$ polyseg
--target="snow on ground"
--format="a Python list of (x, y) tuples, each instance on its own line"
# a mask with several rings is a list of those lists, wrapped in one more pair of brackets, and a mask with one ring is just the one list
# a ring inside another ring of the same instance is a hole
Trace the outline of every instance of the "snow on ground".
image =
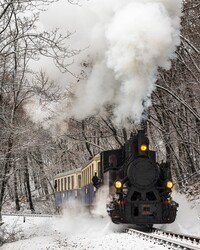
[[(66, 210), (63, 216), (45, 217), (25, 217), (25, 222), (23, 216), (3, 216), (4, 225), (0, 227), (10, 233), (15, 231), (18, 241), (2, 245), (3, 250), (55, 250), (62, 250), (64, 249), (71, 250), (75, 249), (80, 250), (88, 250), (92, 249), (99, 250), (105, 249), (106, 250), (118, 249), (135, 250), (148, 250), (146, 249), (159, 250), (168, 249), (167, 247), (153, 243), (123, 232), (123, 226), (113, 224), (105, 213), (101, 213), (102, 209), (105, 211), (104, 205), (102, 208), (103, 201), (100, 206), (95, 209), (92, 216), (85, 212), (77, 210), (77, 204), (70, 210)], [(179, 207), (176, 221), (169, 225), (157, 225), (161, 228), (176, 232), (196, 235), (200, 237), (200, 201), (195, 201), (195, 203), (191, 203), (186, 200), (185, 196), (174, 192), (174, 199), (179, 203)], [(103, 214), (103, 216), (98, 215)]]
[(88, 218), (88, 215), (81, 215), (74, 217), (68, 214), (61, 217), (44, 218), (30, 217), (26, 217), (25, 224), (23, 221), (23, 217), (4, 216), (4, 226), (14, 227), (16, 231), (18, 231), (21, 239), (15, 242), (3, 245), (2, 250), (42, 250), (47, 249), (52, 250), (63, 249), (68, 250), (75, 249), (79, 250), (90, 249), (95, 249), (100, 250), (105, 249), (130, 249), (146, 250), (149, 249), (157, 250), (168, 249), (163, 246), (149, 242), (128, 234), (122, 232), (122, 227), (113, 225), (108, 218)]

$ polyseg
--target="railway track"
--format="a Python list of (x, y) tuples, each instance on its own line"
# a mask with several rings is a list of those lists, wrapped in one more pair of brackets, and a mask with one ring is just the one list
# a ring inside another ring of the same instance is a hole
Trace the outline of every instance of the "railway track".
[(194, 250), (200, 250), (200, 238), (195, 236), (179, 234), (167, 231), (160, 230), (155, 228), (152, 229), (152, 232), (148, 233), (140, 231), (135, 229), (129, 228), (128, 227), (125, 231), (129, 234), (135, 234), (147, 240), (152, 240), (158, 243), (162, 244), (166, 246), (170, 249), (180, 249), (189, 250), (187, 249)]

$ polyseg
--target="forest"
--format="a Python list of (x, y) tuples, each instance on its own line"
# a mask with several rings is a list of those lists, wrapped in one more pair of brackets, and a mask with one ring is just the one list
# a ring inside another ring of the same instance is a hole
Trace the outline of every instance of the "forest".
[[(74, 83), (79, 83), (81, 77), (87, 77), (85, 72), (90, 65), (83, 62), (81, 74), (77, 75), (69, 70), (69, 66), (73, 59), (81, 53), (80, 48), (69, 47), (70, 38), (73, 34), (69, 31), (64, 34), (57, 28), (50, 31), (44, 31), (38, 25), (40, 12), (45, 10), (55, 0), (2, 0), (0, 4), (0, 139), (0, 221), (2, 210), (12, 202), (15, 206), (15, 211), (20, 211), (22, 204), (27, 203), (31, 211), (34, 212), (36, 202), (40, 201), (53, 204), (54, 200), (54, 187), (53, 178), (58, 173), (83, 166), (92, 156), (104, 150), (120, 148), (133, 132), (142, 127), (130, 120), (128, 126), (120, 127), (113, 122), (113, 108), (111, 104), (104, 107), (104, 112), (100, 112), (82, 119), (67, 116), (67, 110), (74, 97), (74, 88), (70, 84), (64, 91), (44, 70), (36, 71), (31, 68), (31, 62), (38, 61), (42, 56), (51, 59), (64, 75), (70, 75)], [(199, 180), (200, 174), (200, 77), (200, 24), (199, 20), (200, 4), (198, 0), (184, 0), (181, 19), (181, 42), (176, 51), (176, 57), (172, 62), (172, 66), (170, 70), (159, 69), (156, 85), (151, 97), (151, 103), (146, 116), (145, 125), (150, 141), (151, 148), (157, 151), (157, 162), (168, 161), (171, 167), (176, 188), (187, 195), (198, 193), (200, 186)], [(66, 103), (65, 108), (61, 110), (63, 118), (58, 117), (56, 109), (51, 110), (42, 122), (31, 119), (30, 106), (35, 102), (39, 103), (41, 112), (60, 102)], [(68, 4), (79, 4), (75, 1), (70, 0)]]

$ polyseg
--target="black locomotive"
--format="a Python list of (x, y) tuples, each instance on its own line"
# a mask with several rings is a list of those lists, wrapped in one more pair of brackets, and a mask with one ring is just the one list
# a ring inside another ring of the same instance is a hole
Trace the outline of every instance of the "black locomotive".
[(140, 130), (138, 133), (130, 138), (121, 149), (107, 151), (101, 152), (101, 163), (102, 175), (104, 180), (104, 184), (109, 186), (109, 201), (107, 205), (107, 211), (114, 223), (123, 223), (152, 226), (154, 224), (172, 223), (175, 220), (177, 211), (178, 204), (172, 200), (171, 194), (173, 185), (171, 175), (170, 167), (168, 163), (157, 164), (156, 159), (156, 152), (149, 150), (149, 141), (145, 134), (145, 130)]

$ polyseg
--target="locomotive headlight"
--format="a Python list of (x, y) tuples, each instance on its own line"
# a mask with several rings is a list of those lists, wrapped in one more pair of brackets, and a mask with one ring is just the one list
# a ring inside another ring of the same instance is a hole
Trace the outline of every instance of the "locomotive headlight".
[(115, 187), (116, 189), (120, 189), (122, 186), (122, 182), (120, 181), (116, 181), (115, 183)]
[(147, 151), (147, 147), (148, 148), (146, 144), (141, 144), (140, 146), (140, 150), (143, 152)]
[(166, 187), (170, 189), (173, 187), (173, 182), (171, 181), (167, 181), (166, 183)]

